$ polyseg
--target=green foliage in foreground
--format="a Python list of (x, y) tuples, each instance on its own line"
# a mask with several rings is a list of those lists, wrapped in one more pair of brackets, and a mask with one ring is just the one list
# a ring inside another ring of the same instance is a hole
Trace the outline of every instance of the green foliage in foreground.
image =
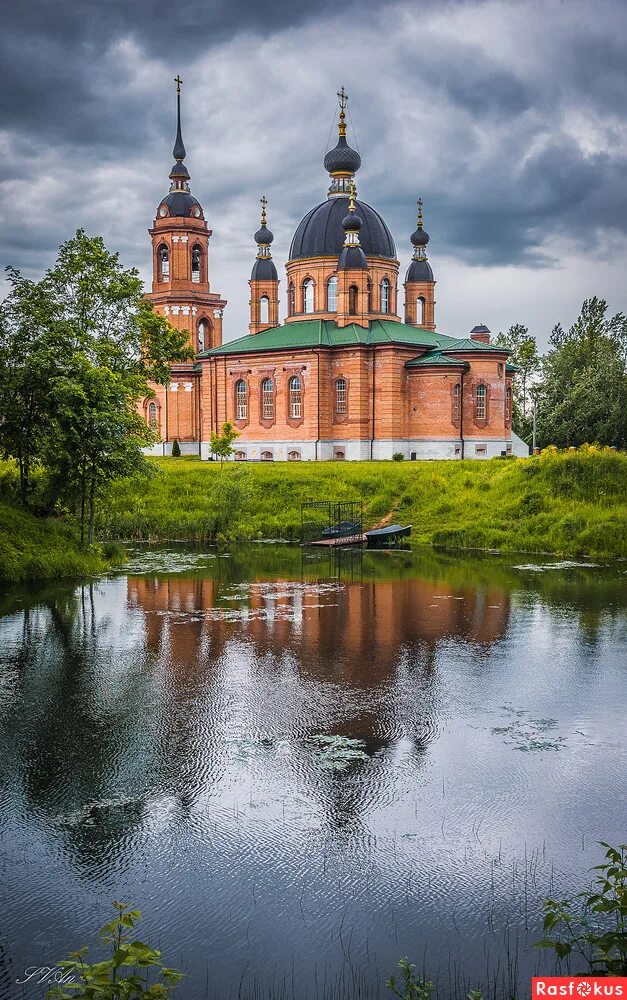
[(107, 544), (86, 549), (79, 547), (77, 535), (67, 524), (59, 520), (39, 518), (28, 512), (0, 502), (0, 583), (14, 583), (91, 575), (102, 572), (112, 562), (120, 562), (124, 551), (120, 545)]
[(365, 527), (394, 522), (413, 525), (412, 544), (432, 544), (447, 549), (494, 549), (608, 557), (627, 556), (627, 454), (586, 446), (576, 451), (559, 452), (549, 449), (537, 459), (423, 463), (230, 463), (221, 471), (217, 463), (155, 459), (155, 476), (125, 480), (114, 485), (108, 505), (100, 511), (97, 524), (101, 537), (146, 540), (176, 539), (219, 540), (282, 539), (299, 540), (301, 529), (301, 501), (363, 499)]
[(606, 973), (616, 976), (627, 976), (627, 843), (616, 848), (602, 842), (606, 849), (605, 860), (593, 869), (597, 872), (592, 889), (578, 894), (577, 899), (545, 900), (544, 929), (546, 936), (537, 946), (552, 948), (561, 960), (575, 953), (586, 963), (591, 974)]
[(116, 916), (101, 929), (101, 937), (111, 950), (111, 958), (94, 964), (89, 964), (84, 960), (88, 951), (86, 947), (70, 954), (70, 959), (56, 963), (70, 979), (46, 992), (46, 997), (67, 1000), (130, 1000), (140, 997), (155, 1000), (168, 997), (182, 977), (182, 973), (166, 966), (160, 961), (161, 953), (138, 940), (130, 940), (131, 934), (141, 916), (141, 912), (115, 901)]

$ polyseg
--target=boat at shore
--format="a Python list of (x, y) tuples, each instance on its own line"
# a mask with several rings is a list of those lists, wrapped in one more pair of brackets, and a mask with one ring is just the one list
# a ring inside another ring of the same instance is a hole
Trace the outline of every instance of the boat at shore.
[(365, 532), (365, 536), (368, 548), (393, 548), (398, 546), (404, 538), (408, 537), (411, 533), (412, 529), (412, 525), (404, 526), (397, 524)]

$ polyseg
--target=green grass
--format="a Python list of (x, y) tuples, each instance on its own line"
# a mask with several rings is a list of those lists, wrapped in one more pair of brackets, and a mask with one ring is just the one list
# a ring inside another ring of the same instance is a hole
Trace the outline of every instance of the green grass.
[(70, 526), (57, 520), (37, 517), (7, 503), (0, 502), (0, 584), (84, 576), (103, 572), (120, 554), (120, 546), (95, 546), (90, 552), (80, 551), (74, 532)]
[(307, 500), (363, 500), (365, 525), (370, 527), (384, 520), (413, 524), (412, 544), (429, 544), (448, 549), (492, 549), (606, 557), (627, 556), (627, 454), (585, 446), (577, 451), (547, 452), (535, 459), (424, 463), (371, 462), (361, 463), (291, 463), (227, 464), (221, 472), (219, 464), (165, 458), (152, 460), (153, 476), (116, 484), (110, 502), (99, 512), (98, 529), (104, 538), (155, 540), (180, 539), (243, 541), (255, 538), (297, 540), (300, 535), (300, 503)]

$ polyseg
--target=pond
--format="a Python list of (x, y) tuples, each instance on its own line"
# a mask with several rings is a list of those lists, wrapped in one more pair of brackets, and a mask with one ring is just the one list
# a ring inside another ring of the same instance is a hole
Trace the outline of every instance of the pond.
[(249, 545), (224, 551), (177, 546), (134, 550), (124, 572), (86, 583), (13, 590), (0, 599), (0, 996), (41, 998), (50, 983), (33, 974), (85, 943), (99, 956), (97, 932), (117, 898), (133, 903), (144, 912), (140, 937), (161, 948), (166, 962), (188, 974), (177, 994), (182, 1000), (218, 997), (385, 997), (385, 980), (406, 955), (436, 983), (441, 997), (464, 997), (468, 986), (482, 985), (487, 996), (527, 995), (532, 972), (553, 970), (551, 956), (532, 945), (539, 938), (543, 896), (582, 889), (601, 854), (597, 841), (626, 841), (627, 563), (599, 566), (554, 561), (402, 552), (316, 551), (277, 545)]

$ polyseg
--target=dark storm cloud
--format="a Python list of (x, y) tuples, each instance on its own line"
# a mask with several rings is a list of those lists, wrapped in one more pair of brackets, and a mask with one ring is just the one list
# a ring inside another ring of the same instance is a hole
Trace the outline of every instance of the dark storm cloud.
[(277, 264), (283, 264), (296, 223), (308, 208), (325, 197), (327, 182), (321, 163), (338, 84), (347, 84), (364, 163), (358, 176), (360, 195), (380, 209), (394, 232), (403, 269), (409, 255), (416, 196), (425, 196), (432, 259), (445, 256), (478, 269), (506, 265), (539, 269), (555, 266), (565, 243), (587, 258), (602, 261), (627, 235), (627, 6), (620, 0), (556, 2), (549, 0), (492, 0), (338, 4), (333, 0), (314, 4), (193, 2), (29, 2), (5, 9), (0, 44), (0, 267), (10, 262), (35, 275), (52, 262), (56, 247), (80, 225), (103, 235), (129, 265), (148, 266), (146, 230), (166, 189), (174, 129), (174, 74), (184, 76), (184, 132), (194, 193), (201, 199), (214, 232), (211, 251), (216, 283), (244, 313), (259, 193), (270, 197)]

